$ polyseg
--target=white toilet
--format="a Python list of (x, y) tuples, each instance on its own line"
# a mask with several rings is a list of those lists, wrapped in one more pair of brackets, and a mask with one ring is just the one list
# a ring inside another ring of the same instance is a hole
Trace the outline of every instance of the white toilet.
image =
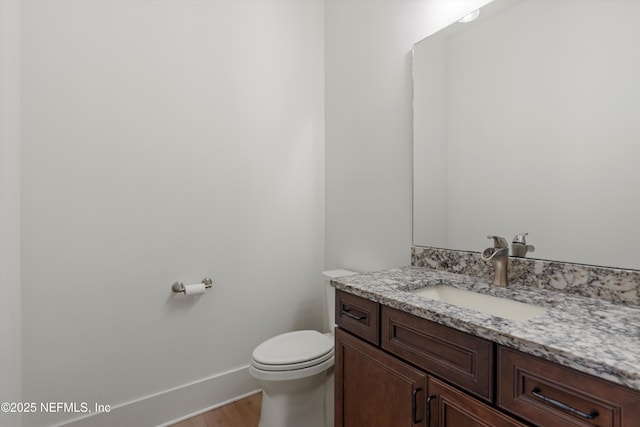
[(358, 273), (346, 270), (330, 270), (322, 273), (327, 278), (326, 289), (326, 303), (325, 312), (329, 333), (308, 330), (304, 330), (285, 333), (269, 339), (256, 347), (253, 352), (250, 367), (250, 374), (256, 379), (263, 390), (262, 406), (259, 427), (333, 427), (333, 400), (334, 330), (335, 289), (329, 285), (329, 279)]

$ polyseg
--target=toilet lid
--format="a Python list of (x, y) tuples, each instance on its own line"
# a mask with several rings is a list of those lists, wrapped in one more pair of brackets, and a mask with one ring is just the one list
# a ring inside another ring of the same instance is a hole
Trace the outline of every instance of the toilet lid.
[(253, 361), (262, 366), (288, 366), (302, 364), (308, 365), (306, 362), (318, 362), (318, 359), (326, 359), (332, 357), (333, 353), (334, 344), (331, 339), (317, 331), (309, 330), (303, 330), (282, 334), (269, 339), (258, 346), (253, 352)]

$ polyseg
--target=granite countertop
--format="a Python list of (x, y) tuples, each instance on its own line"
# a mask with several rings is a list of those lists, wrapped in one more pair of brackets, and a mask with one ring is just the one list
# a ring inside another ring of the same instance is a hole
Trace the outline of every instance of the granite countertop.
[[(640, 307), (613, 303), (609, 301), (513, 284), (506, 288), (499, 288), (482, 279), (419, 267), (404, 267), (377, 272), (341, 277), (331, 281), (336, 288), (403, 311), (498, 343), (640, 391)], [(514, 321), (414, 295), (407, 291), (442, 284), (546, 307), (547, 311), (524, 322)]]

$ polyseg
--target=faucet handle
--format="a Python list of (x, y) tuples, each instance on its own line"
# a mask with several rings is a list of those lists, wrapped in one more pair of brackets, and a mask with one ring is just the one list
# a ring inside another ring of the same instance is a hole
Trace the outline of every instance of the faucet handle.
[(522, 233), (518, 234), (513, 238), (512, 243), (519, 243), (525, 245), (526, 245), (526, 236), (529, 234), (527, 233)]
[(489, 235), (488, 237), (487, 235), (487, 239), (493, 239), (494, 241), (494, 248), (507, 248), (509, 247), (508, 243), (505, 238), (498, 236)]

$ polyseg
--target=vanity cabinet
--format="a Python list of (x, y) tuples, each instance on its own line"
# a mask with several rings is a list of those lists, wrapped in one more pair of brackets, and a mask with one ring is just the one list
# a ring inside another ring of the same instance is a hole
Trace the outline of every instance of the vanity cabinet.
[[(468, 393), (486, 401), (493, 399), (493, 343), (414, 316), (338, 290), (336, 296), (336, 316), (335, 377), (335, 427), (409, 427), (413, 426), (468, 427), (478, 426), (513, 427), (524, 427), (524, 425), (506, 416)], [(437, 376), (461, 388), (465, 393), (436, 378)]]
[(528, 426), (563, 427), (640, 427), (640, 393), (557, 364), (498, 345), (492, 342), (415, 316), (339, 290), (336, 297), (335, 427), (408, 427), (412, 426), (435, 427), (524, 427)]

